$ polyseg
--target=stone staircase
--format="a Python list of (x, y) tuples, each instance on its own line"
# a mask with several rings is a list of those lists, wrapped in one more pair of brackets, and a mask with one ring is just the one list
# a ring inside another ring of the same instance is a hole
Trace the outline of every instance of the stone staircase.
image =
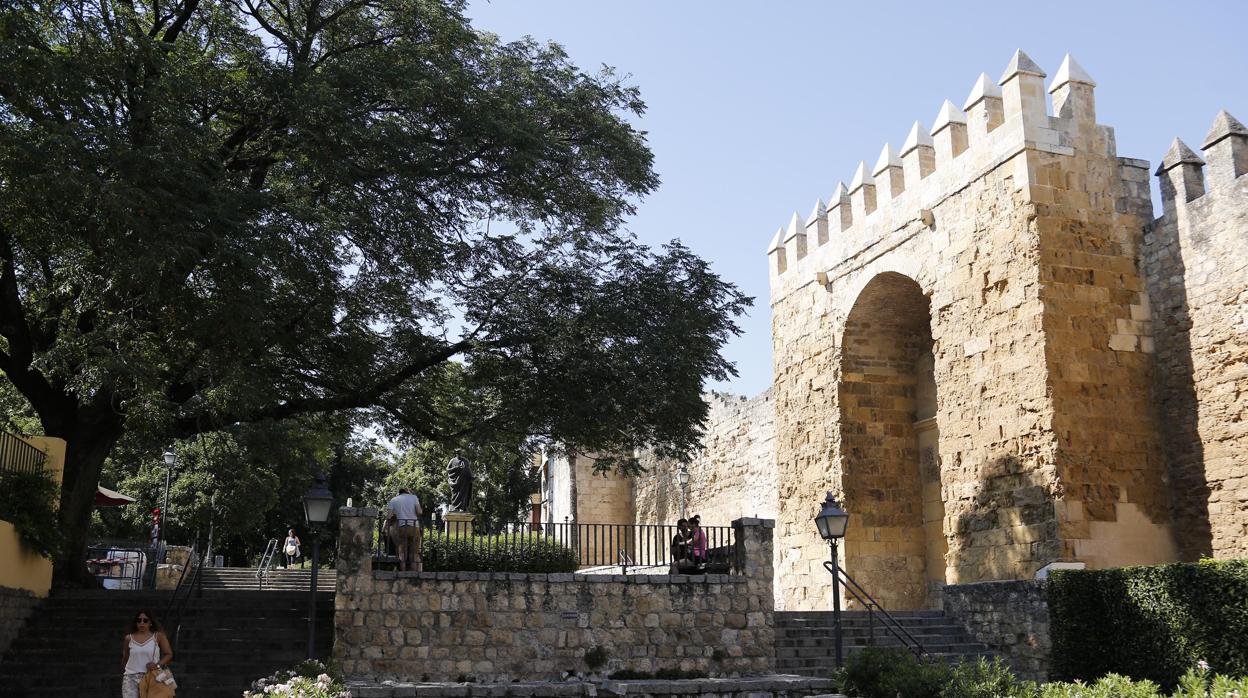
[[(123, 637), (135, 612), (146, 609), (161, 620), (171, 592), (100, 590), (58, 590), (40, 604), (0, 662), (0, 695), (17, 697), (118, 698), (120, 694), (120, 662)], [(304, 592), (205, 590), (202, 597), (192, 597), (187, 604), (172, 665), (178, 684), (178, 698), (238, 698), (253, 680), (292, 666), (307, 657), (308, 592)], [(318, 593), (316, 654), (328, 657), (333, 639), (333, 593)], [(165, 627), (172, 641), (175, 628)]]
[[(835, 670), (835, 639), (832, 611), (809, 612), (775, 612), (775, 621), (777, 673), (828, 676)], [(947, 617), (940, 611), (899, 611), (891, 614), (924, 648), (927, 656), (951, 662), (993, 656), (993, 652), (973, 639), (958, 621)], [(873, 625), (869, 624), (867, 612), (862, 611), (843, 611), (842, 616), (843, 651), (846, 658), (871, 644), (876, 646), (902, 648), (902, 643), (891, 633), (882, 627), (878, 617)]]
[[(311, 569), (282, 569), (278, 568), (270, 569), (262, 587), (256, 576), (256, 568), (228, 567), (205, 567), (202, 572), (202, 585), (205, 590), (244, 590), (309, 591), (311, 582)], [(335, 592), (336, 570), (322, 568), (318, 573), (317, 586), (319, 592)]]

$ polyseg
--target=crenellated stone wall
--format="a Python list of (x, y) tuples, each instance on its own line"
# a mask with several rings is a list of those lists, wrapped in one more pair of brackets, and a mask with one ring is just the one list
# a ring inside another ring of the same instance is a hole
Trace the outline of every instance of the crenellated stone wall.
[(1203, 142), (1203, 159), (1177, 138), (1158, 169), (1164, 214), (1151, 225), (1145, 236), (1144, 260), (1156, 340), (1158, 407), (1165, 430), (1174, 517), (1184, 559), (1193, 560), (1206, 555), (1225, 558), (1248, 556), (1248, 175), (1248, 129), (1228, 113), (1220, 112)]
[(779, 507), (777, 541), (778, 595), (787, 611), (831, 606), (822, 563), (827, 550), (810, 525), (811, 493), (834, 491), (851, 515), (841, 562), (889, 608), (938, 608), (943, 584), (1028, 578), (1049, 562), (1079, 559), (1093, 568), (1174, 560), (1165, 465), (1153, 401), (1153, 341), (1148, 298), (1139, 264), (1143, 225), (1150, 219), (1144, 162), (1117, 157), (1112, 129), (1096, 123), (1092, 78), (1068, 56), (1050, 83), (1053, 113), (1047, 109), (1044, 71), (1019, 50), (995, 85), (981, 74), (961, 110), (946, 100), (929, 132), (916, 122), (899, 151), (885, 145), (874, 167), (860, 163), (850, 184), (777, 233), (769, 246)]
[[(687, 466), (689, 474), (686, 508), (687, 515), (700, 515), (703, 525), (721, 525), (740, 517), (773, 518), (778, 514), (779, 505), (774, 454), (775, 414), (771, 391), (767, 391), (750, 399), (729, 394), (709, 393), (705, 395), (709, 408), (701, 450)], [(636, 524), (673, 524), (680, 517), (682, 492), (676, 477), (678, 463), (657, 458), (652, 451), (637, 454), (646, 472), (633, 480)]]
[(585, 671), (584, 653), (597, 646), (607, 650), (607, 671), (677, 669), (720, 675), (766, 674), (774, 671), (772, 521), (756, 519), (734, 520), (739, 575), (605, 575), (481, 573), (404, 573), (373, 571), (370, 549), (376, 509), (342, 508), (338, 550), (334, 658), (348, 676), (378, 679), (450, 681), (468, 675), (479, 681), (539, 680), (557, 678), (563, 671)]

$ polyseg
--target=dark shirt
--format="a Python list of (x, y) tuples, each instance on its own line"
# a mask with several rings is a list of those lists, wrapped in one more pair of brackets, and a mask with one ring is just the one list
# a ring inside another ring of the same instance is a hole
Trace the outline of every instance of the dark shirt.
[(671, 559), (675, 561), (688, 559), (689, 555), (689, 551), (688, 540), (683, 533), (677, 532), (674, 536), (671, 542)]

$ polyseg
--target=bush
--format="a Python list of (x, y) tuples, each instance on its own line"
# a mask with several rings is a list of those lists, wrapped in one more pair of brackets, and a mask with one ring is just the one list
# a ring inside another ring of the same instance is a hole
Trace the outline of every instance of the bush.
[(939, 698), (943, 689), (949, 678), (950, 670), (945, 664), (930, 662), (921, 662), (908, 651), (891, 648), (869, 647), (848, 656), (843, 671), (841, 692), (858, 698), (895, 698), (899, 695), (909, 698)]
[(1055, 572), (1048, 581), (1048, 601), (1051, 619), (1053, 674), (1058, 679), (1093, 681), (1112, 673), (1153, 681), (1168, 689), (1176, 686), (1189, 668), (1204, 660), (1229, 675), (1248, 675), (1248, 599), (1248, 560), (1206, 561), (1145, 567)]
[(350, 698), (350, 694), (342, 683), (336, 671), (315, 660), (305, 660), (289, 670), (279, 671), (269, 677), (253, 682), (251, 690), (244, 692), (243, 698), (262, 698), (269, 696), (284, 698)]
[(999, 657), (995, 657), (990, 661), (981, 657), (977, 660), (961, 662), (952, 669), (941, 693), (942, 698), (1034, 698), (1037, 694), (1037, 686), (1032, 682), (1019, 680)]
[(28, 550), (46, 558), (53, 558), (62, 543), (63, 537), (56, 513), (60, 490), (59, 484), (48, 474), (43, 472), (31, 473), (0, 470), (0, 520), (7, 521), (13, 525), (23, 546)]
[(422, 556), (425, 571), (460, 571), (553, 573), (574, 572), (577, 568), (577, 557), (573, 550), (545, 536), (530, 534), (482, 536), (448, 536), (442, 533), (432, 533), (423, 537)]

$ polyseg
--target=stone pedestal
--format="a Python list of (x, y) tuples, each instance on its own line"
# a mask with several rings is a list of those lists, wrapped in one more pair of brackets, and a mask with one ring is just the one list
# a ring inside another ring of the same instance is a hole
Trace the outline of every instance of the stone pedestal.
[(467, 537), (473, 535), (473, 522), (476, 516), (471, 513), (455, 511), (457, 512), (448, 512), (442, 517), (445, 524), (445, 531), (448, 536), (453, 537)]

